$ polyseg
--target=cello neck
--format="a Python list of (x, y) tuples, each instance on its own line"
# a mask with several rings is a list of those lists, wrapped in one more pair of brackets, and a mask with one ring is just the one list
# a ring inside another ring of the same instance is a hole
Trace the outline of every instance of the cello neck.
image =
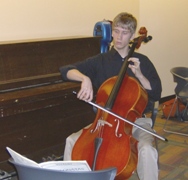
[(128, 59), (132, 56), (135, 50), (139, 48), (142, 42), (143, 41), (147, 42), (145, 40), (147, 37), (147, 31), (145, 27), (141, 27), (139, 31), (139, 33), (142, 35), (134, 39), (133, 40), (131, 43), (132, 45), (126, 58), (125, 59), (123, 64), (118, 75), (116, 82), (114, 85), (114, 86), (109, 96), (105, 106), (106, 109), (111, 110), (113, 106), (118, 93), (121, 86), (123, 80), (127, 71), (129, 63)]
[(135, 43), (134, 42), (126, 58), (125, 59), (123, 64), (118, 75), (116, 82), (114, 85), (112, 90), (109, 96), (105, 106), (106, 109), (111, 110), (113, 106), (118, 93), (121, 86), (123, 80), (127, 71), (129, 63), (128, 59), (131, 57), (134, 52), (135, 49), (137, 44)]

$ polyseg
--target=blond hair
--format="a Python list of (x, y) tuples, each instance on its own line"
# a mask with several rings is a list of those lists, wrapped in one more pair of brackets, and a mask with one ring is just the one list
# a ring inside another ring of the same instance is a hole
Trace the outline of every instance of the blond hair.
[(129, 13), (123, 12), (119, 14), (114, 18), (112, 25), (112, 28), (117, 27), (122, 27), (122, 28), (130, 30), (132, 34), (135, 33), (137, 26), (137, 21), (135, 17), (131, 14)]

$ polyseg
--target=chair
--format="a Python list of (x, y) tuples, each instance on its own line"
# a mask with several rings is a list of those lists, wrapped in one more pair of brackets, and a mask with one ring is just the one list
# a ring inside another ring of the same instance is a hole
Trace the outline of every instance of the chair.
[[(165, 122), (163, 129), (165, 132), (170, 133), (186, 136), (188, 136), (188, 134), (174, 131), (168, 130), (166, 128), (167, 123), (172, 112), (172, 110), (176, 102), (177, 102), (178, 106), (177, 107), (177, 117), (179, 117), (181, 121), (185, 121), (186, 115), (187, 117), (188, 109), (188, 68), (186, 67), (175, 67), (170, 70), (171, 74), (172, 72), (174, 82), (177, 83), (177, 84), (174, 91), (175, 91), (175, 96), (176, 96), (173, 104), (169, 114)], [(185, 106), (185, 108), (182, 112), (179, 112), (179, 104), (180, 100)]]
[(152, 103), (153, 107), (152, 108), (151, 113), (150, 111), (151, 115), (150, 117), (152, 120), (152, 128), (154, 128), (155, 122), (157, 116), (159, 104), (159, 101), (155, 101), (153, 102)]
[(114, 179), (116, 175), (116, 168), (110, 168), (102, 170), (95, 171), (73, 172), (62, 171), (49, 169), (40, 168), (36, 167), (28, 166), (21, 164), (17, 163), (11, 158), (10, 157), (9, 161), (12, 165), (13, 164), (16, 169), (18, 174), (19, 180), (76, 180), (74, 179), (81, 180), (98, 180), (96, 179), (103, 180), (114, 180)]

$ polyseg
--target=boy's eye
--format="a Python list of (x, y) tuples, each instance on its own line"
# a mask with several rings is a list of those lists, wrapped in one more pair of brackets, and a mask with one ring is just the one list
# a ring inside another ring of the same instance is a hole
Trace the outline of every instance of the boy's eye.
[[(121, 34), (125, 35), (129, 33), (131, 31), (122, 31)], [(121, 31), (115, 30), (113, 31), (117, 34), (121, 33), (119, 32)]]
[(127, 34), (131, 31), (123, 31), (123, 34)]
[(119, 31), (118, 30), (114, 30), (115, 33), (119, 33)]

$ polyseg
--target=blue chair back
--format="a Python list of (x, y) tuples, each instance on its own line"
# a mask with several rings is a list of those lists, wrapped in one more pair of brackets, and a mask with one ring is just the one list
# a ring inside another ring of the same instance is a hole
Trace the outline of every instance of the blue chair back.
[(102, 37), (101, 42), (101, 53), (107, 52), (109, 50), (110, 44), (112, 40), (112, 35), (111, 22), (107, 21), (104, 20), (104, 21), (97, 22), (94, 27), (93, 34), (94, 38), (96, 36), (100, 36)]
[(114, 180), (114, 179), (116, 175), (116, 168), (110, 168), (102, 170), (94, 171), (75, 172), (71, 172), (56, 170), (40, 168), (36, 167), (28, 166), (22, 164), (16, 163), (12, 158), (8, 160), (11, 163), (15, 166), (16, 169), (18, 174), (19, 180)]

